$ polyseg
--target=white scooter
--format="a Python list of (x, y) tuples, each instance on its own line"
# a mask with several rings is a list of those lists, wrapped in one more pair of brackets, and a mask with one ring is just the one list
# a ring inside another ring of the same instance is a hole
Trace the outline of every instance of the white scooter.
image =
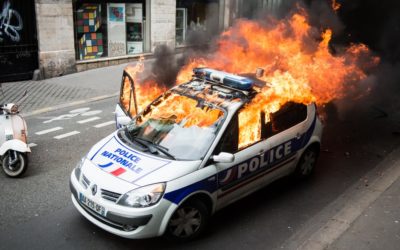
[[(0, 105), (0, 158), (2, 167), (5, 174), (10, 177), (19, 177), (25, 172), (28, 166), (28, 159), (27, 154), (31, 152), (31, 151), (27, 143), (27, 126), (25, 121), (19, 113), (18, 106), (13, 103)], [(0, 83), (1, 92), (2, 90)]]

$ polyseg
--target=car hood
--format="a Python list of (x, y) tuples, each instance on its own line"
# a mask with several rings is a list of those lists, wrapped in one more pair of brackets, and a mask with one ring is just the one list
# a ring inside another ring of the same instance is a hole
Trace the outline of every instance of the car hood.
[(160, 182), (164, 182), (181, 177), (182, 176), (197, 170), (201, 162), (202, 161), (176, 161), (163, 158), (148, 154), (132, 148), (127, 145), (120, 140), (115, 132), (92, 147), (87, 157), (97, 168), (123, 180), (139, 186)]

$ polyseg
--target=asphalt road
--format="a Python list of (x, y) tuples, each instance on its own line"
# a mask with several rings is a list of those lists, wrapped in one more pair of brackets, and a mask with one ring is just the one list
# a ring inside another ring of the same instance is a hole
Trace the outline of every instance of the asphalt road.
[[(112, 98), (83, 105), (34, 116), (27, 117), (30, 142), (37, 144), (32, 149), (29, 168), (24, 177), (20, 179), (12, 179), (0, 174), (0, 249), (142, 249), (165, 248), (218, 249), (279, 249), (287, 245), (287, 241), (311, 219), (318, 214), (353, 184), (361, 180), (367, 185), (370, 180), (361, 178), (386, 157), (392, 150), (400, 145), (400, 136), (398, 136), (399, 120), (372, 114), (355, 115), (345, 119), (334, 119), (333, 115), (325, 126), (321, 156), (314, 176), (306, 181), (294, 182), (290, 179), (283, 179), (239, 201), (217, 213), (213, 218), (205, 235), (197, 240), (179, 246), (162, 238), (142, 240), (128, 240), (110, 234), (94, 226), (77, 212), (71, 202), (68, 182), (70, 174), (75, 165), (91, 146), (114, 130), (114, 110), (116, 99)], [(328, 212), (324, 217), (329, 218)]]

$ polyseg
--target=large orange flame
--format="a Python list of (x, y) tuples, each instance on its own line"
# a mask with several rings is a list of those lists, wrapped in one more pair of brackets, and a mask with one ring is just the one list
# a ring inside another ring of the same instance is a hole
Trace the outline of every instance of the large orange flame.
[[(321, 105), (336, 99), (343, 98), (356, 89), (357, 83), (366, 78), (366, 66), (373, 66), (379, 62), (379, 58), (371, 56), (368, 48), (362, 44), (353, 44), (346, 48), (337, 48), (333, 54), (330, 45), (332, 31), (328, 29), (321, 31), (311, 26), (308, 22), (308, 17), (303, 9), (284, 20), (277, 20), (270, 18), (268, 25), (248, 20), (238, 20), (234, 26), (223, 32), (218, 41), (218, 49), (210, 55), (193, 58), (182, 68), (177, 77), (177, 84), (191, 80), (192, 74), (192, 69), (196, 67), (208, 67), (236, 74), (254, 73), (257, 68), (263, 68), (266, 72), (260, 79), (268, 83), (267, 87), (262, 88), (257, 96), (239, 113), (239, 143), (240, 147), (248, 145), (260, 139), (260, 112), (265, 112), (267, 122), (271, 113), (276, 112), (282, 105), (289, 101), (307, 104), (314, 102)], [(158, 94), (164, 91), (157, 84), (151, 83), (152, 88), (158, 88), (151, 93)], [(146, 84), (140, 86), (138, 92), (150, 87)], [(361, 60), (368, 58), (368, 64), (361, 64)], [(151, 94), (148, 92), (140, 95), (146, 96)]]

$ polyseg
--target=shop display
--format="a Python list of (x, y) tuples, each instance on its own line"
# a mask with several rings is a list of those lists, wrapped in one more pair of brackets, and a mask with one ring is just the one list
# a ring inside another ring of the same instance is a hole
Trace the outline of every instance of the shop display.
[(81, 60), (92, 59), (98, 58), (102, 56), (103, 52), (103, 37), (102, 33), (96, 32), (100, 28), (101, 22), (101, 5), (89, 4), (84, 4), (81, 8), (77, 10), (77, 33), (81, 35), (79, 42), (79, 55)]
[(101, 14), (100, 16), (101, 9), (100, 5), (84, 5), (81, 9), (77, 10), (77, 20), (76, 25), (77, 23), (77, 32), (79, 33), (96, 32), (100, 26), (101, 24)]
[(112, 57), (117, 56), (122, 56), (126, 55), (126, 36), (125, 13), (125, 3), (107, 3), (107, 10), (108, 18), (107, 22), (108, 38), (108, 56)]
[(93, 59), (101, 57), (103, 53), (103, 42), (102, 38), (103, 38), (101, 33), (85, 33), (81, 38), (79, 43), (80, 57), (81, 60), (88, 59)]

